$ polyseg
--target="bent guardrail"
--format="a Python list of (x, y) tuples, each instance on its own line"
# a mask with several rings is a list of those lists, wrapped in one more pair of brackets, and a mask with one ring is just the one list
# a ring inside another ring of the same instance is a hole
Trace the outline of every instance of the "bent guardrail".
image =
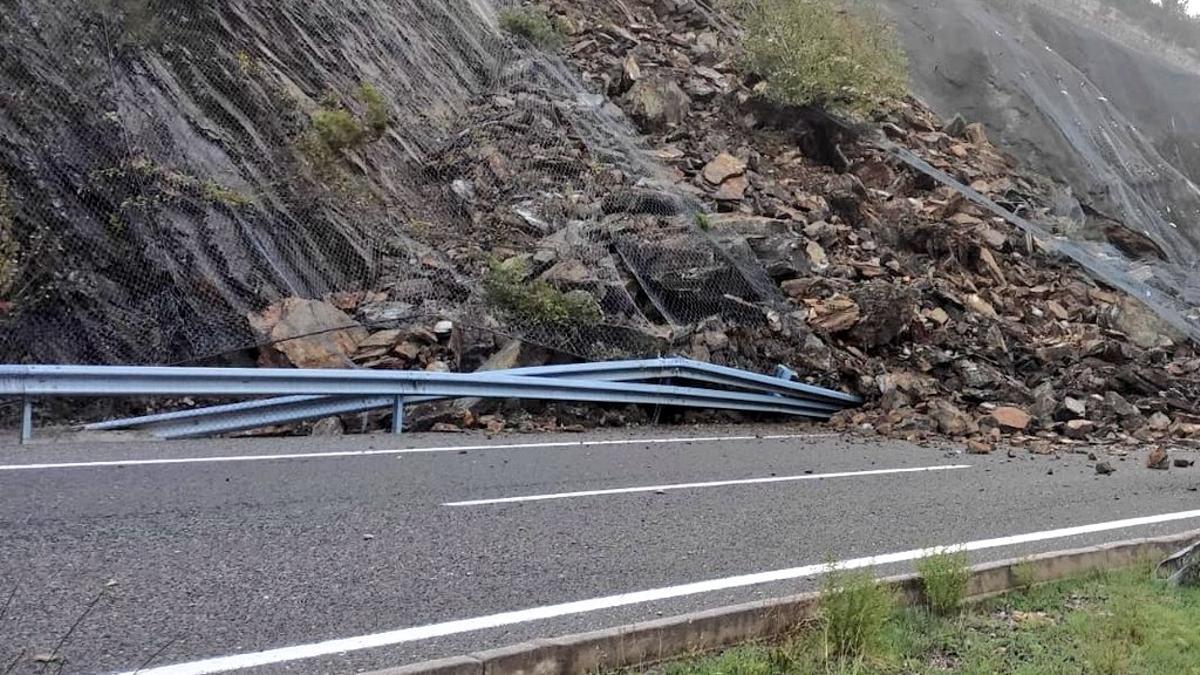
[[(774, 413), (824, 421), (841, 409), (862, 403), (857, 396), (771, 376), (678, 358), (648, 360), (577, 364), (463, 374), (398, 371), (72, 366), (0, 366), (0, 395), (25, 398), (21, 438), (28, 440), (32, 430), (31, 403), (34, 398), (57, 396), (110, 397), (182, 396), (217, 397), (270, 396), (274, 398), (88, 425), (93, 429), (144, 429), (168, 439), (244, 430), (283, 423), (392, 406), (394, 431), (401, 431), (404, 405), (439, 399), (468, 397), (663, 405)], [(669, 379), (704, 385), (646, 384), (641, 381)]]

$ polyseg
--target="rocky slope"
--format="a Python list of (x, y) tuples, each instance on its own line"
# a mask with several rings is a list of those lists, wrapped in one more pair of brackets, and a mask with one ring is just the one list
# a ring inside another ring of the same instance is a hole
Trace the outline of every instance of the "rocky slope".
[[(840, 422), (913, 438), (944, 434), (966, 438), (976, 451), (989, 451), (999, 440), (1050, 449), (1064, 442), (1196, 437), (1200, 430), (1200, 361), (1190, 341), (1127, 294), (1097, 281), (1057, 251), (1059, 243), (1039, 229), (1024, 231), (1012, 212), (1038, 222), (1053, 220), (1054, 183), (1022, 170), (993, 146), (983, 125), (958, 119), (945, 123), (913, 99), (861, 129), (814, 111), (764, 103), (733, 56), (737, 29), (695, 2), (591, 3), (587, 8), (562, 0), (552, 6), (569, 31), (565, 60), (590, 91), (604, 92), (609, 102), (594, 106), (620, 125), (623, 111), (645, 141), (608, 153), (597, 152), (581, 119), (562, 119), (575, 135), (550, 153), (594, 167), (586, 176), (557, 165), (556, 191), (544, 184), (547, 148), (521, 135), (530, 117), (512, 104), (521, 95), (547, 97), (546, 109), (565, 110), (567, 103), (546, 90), (491, 93), (473, 101), (470, 126), (435, 163), (470, 196), (469, 222), (479, 225), (466, 240), (451, 232), (443, 242), (459, 265), (492, 257), (520, 263), (521, 279), (596, 298), (610, 323), (539, 333), (536, 325), (492, 309), (511, 332), (566, 353), (591, 348), (627, 348), (634, 333), (644, 342), (632, 351), (671, 351), (713, 362), (762, 369), (781, 361), (815, 382), (854, 389), (869, 398), (869, 406)], [(366, 366), (468, 369), (492, 348), (447, 325), (440, 339), (426, 325), (377, 333), (343, 356)], [(456, 422), (501, 428), (505, 421), (492, 415), (483, 422), (460, 410)], [(509, 348), (503, 365), (546, 359)], [(906, 162), (892, 150), (899, 145), (917, 159)], [(546, 234), (531, 230), (531, 223), (545, 223)]]
[[(732, 18), (697, 0), (549, 2), (565, 44), (543, 49), (499, 32), (489, 6), (454, 12), (435, 0), (382, 5), (356, 0), (306, 9), (250, 3), (179, 11), (177, 25), (205, 36), (103, 49), (104, 19), (72, 35), (81, 53), (46, 56), (46, 29), (0, 9), (20, 49), (2, 56), (10, 81), (29, 81), (28, 63), (42, 63), (44, 72), (85, 73), (100, 82), (80, 96), (82, 76), (0, 112), (0, 161), (13, 189), (17, 227), (29, 251), (40, 226), (63, 251), (47, 295), (18, 298), (8, 306), (8, 349), (25, 348), (36, 359), (167, 360), (260, 342), (263, 364), (464, 370), (568, 358), (604, 358), (672, 353), (761, 371), (786, 363), (814, 382), (859, 391), (869, 406), (841, 421), (907, 437), (952, 434), (984, 452), (1000, 439), (1048, 447), (1065, 439), (1189, 438), (1200, 434), (1200, 359), (1186, 335), (1120, 290), (1141, 283), (1127, 268), (1098, 280), (1070, 258), (1095, 262), (1042, 229), (1061, 219), (1061, 186), (1025, 169), (991, 143), (988, 126), (958, 118), (944, 122), (914, 98), (864, 125), (763, 101), (735, 56), (738, 30)], [(1160, 248), (1156, 238), (1127, 233), (1119, 241), (1134, 252)], [(79, 151), (109, 126), (106, 152)], [(505, 420), (464, 414), (459, 420), (502, 429)], [(66, 326), (82, 339), (38, 342)], [(388, 108), (380, 118), (366, 83), (380, 93)], [(128, 338), (132, 326), (152, 344)]]
[[(1200, 72), (1130, 47), (1093, 28), (1101, 18), (1089, 19), (1092, 9), (1077, 1), (1014, 0), (1003, 4), (982, 0), (888, 0), (881, 4), (888, 9), (910, 54), (915, 92), (946, 117), (958, 112), (985, 123), (1000, 145), (1021, 159), (1022, 164), (1063, 181), (1071, 190), (1056, 197), (1057, 230), (1076, 238), (1111, 244), (1110, 255), (1129, 259), (1123, 266), (1176, 296), (1185, 310), (1200, 303), (1200, 229), (1194, 226), (1200, 217), (1200, 147), (1194, 142), (1196, 118), (1191, 112), (1200, 101)], [(1118, 236), (1129, 229), (1147, 235), (1155, 244), (1150, 248), (1130, 247)]]
[[(276, 298), (369, 288), (377, 277), (381, 253), (401, 235), (396, 224), (451, 210), (422, 192), (419, 169), (429, 147), (445, 134), (457, 109), (492, 78), (498, 65), (493, 9), (487, 2), (444, 3), (433, 0), (197, 3), (138, 0), (19, 1), (0, 4), (0, 178), (6, 183), (21, 279), (0, 295), (0, 360), (29, 359), (39, 362), (168, 363), (216, 354), (254, 343), (244, 316)], [(315, 113), (347, 109), (361, 116), (363, 82), (380, 91), (392, 120), (382, 138), (331, 155), (313, 138)]]

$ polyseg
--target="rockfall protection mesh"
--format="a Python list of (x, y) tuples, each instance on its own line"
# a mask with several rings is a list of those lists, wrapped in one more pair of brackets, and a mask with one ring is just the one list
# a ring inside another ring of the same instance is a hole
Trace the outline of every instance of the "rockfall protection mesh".
[[(594, 359), (667, 353), (714, 316), (748, 326), (781, 322), (780, 294), (753, 245), (732, 229), (709, 227), (702, 200), (674, 175), (668, 148), (650, 151), (624, 113), (567, 65), (567, 56), (500, 29), (500, 10), (489, 0), (21, 0), (0, 5), (0, 329), (0, 362), (180, 364), (302, 334), (323, 322), (276, 322), (266, 337), (248, 318), (288, 297), (327, 298), (363, 325), (379, 328), (438, 317)], [(668, 119), (681, 91), (673, 84), (648, 93), (642, 107)], [(615, 24), (597, 34), (614, 54), (626, 52), (638, 39)]]
[[(431, 315), (518, 336), (582, 357), (649, 355), (668, 351), (667, 329), (721, 314), (761, 317), (778, 292), (752, 263), (727, 252), (702, 229), (698, 201), (670, 187), (666, 166), (649, 152), (623, 114), (564, 65), (563, 57), (502, 32), (489, 0), (275, 0), (199, 3), (181, 0), (25, 0), (0, 7), (0, 174), (10, 282), (0, 288), (0, 361), (91, 363), (179, 363), (245, 348), (262, 340), (246, 317), (282, 299), (331, 297), (364, 324), (381, 327)], [(278, 326), (272, 339), (294, 336)]]

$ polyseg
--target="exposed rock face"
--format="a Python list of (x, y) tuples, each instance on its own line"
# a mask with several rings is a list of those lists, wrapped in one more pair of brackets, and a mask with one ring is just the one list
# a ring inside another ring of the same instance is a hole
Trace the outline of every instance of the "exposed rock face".
[[(1021, 0), (999, 7), (985, 0), (964, 0), (949, 3), (932, 0), (887, 0), (883, 5), (890, 10), (909, 55), (916, 93), (941, 113), (982, 121), (996, 142), (1031, 167), (1071, 184), (1073, 194), (1063, 196), (1058, 214), (1075, 224), (1068, 226), (1074, 235), (1108, 240), (1130, 257), (1153, 259), (1164, 255), (1175, 264), (1148, 268), (1159, 284), (1195, 302), (1200, 301), (1200, 280), (1193, 266), (1200, 254), (1200, 194), (1190, 182), (1200, 183), (1200, 151), (1189, 139), (1200, 133), (1200, 120), (1193, 113), (1200, 74), (1175, 64), (1153, 52), (1128, 47), (1100, 28), (1099, 19), (1088, 15), (1079, 3), (1061, 3), (1050, 0)], [(1148, 233), (1148, 243), (1127, 246), (1133, 232), (1139, 237)], [(965, 122), (950, 129), (965, 137), (968, 131)], [(1114, 218), (1121, 224), (1109, 230)]]
[[(42, 362), (174, 362), (245, 346), (252, 341), (243, 317), (282, 297), (363, 288), (377, 272), (380, 248), (398, 220), (430, 220), (430, 211), (449, 209), (417, 193), (419, 160), (448, 129), (449, 113), (471, 98), (497, 67), (498, 41), (487, 2), (448, 3), (437, 0), (318, 0), (302, 3), (157, 3), (152, 11), (138, 11), (138, 2), (107, 3), (124, 11), (100, 11), (104, 2), (21, 0), (0, 5), (0, 174), (8, 180), (16, 233), (27, 256), (23, 273), (31, 283), (9, 315), (0, 315), (0, 361), (23, 357)], [(357, 120), (367, 115), (358, 87), (366, 81), (378, 91), (392, 120), (380, 139), (325, 155), (312, 152), (313, 115), (323, 108), (347, 107)]]
[[(560, 52), (513, 44), (490, 27), (485, 6), (443, 7), (441, 1), (323, 0), (301, 16), (289, 6), (231, 10), (231, 23), (262, 36), (252, 44), (200, 7), (182, 25), (211, 27), (203, 77), (184, 67), (196, 54), (149, 45), (123, 47), (116, 56), (118, 85), (99, 87), (78, 117), (56, 118), (48, 128), (84, 128), (71, 143), (101, 130), (112, 107), (131, 145), (109, 133), (99, 160), (37, 149), (46, 134), (5, 101), (0, 128), (20, 116), (15, 150), (0, 146), (0, 162), (13, 176), (23, 230), (58, 199), (75, 220), (52, 216), (57, 239), (79, 232), (64, 265), (81, 265), (79, 276), (61, 278), (74, 292), (18, 309), (15, 335), (41, 335), (64, 319), (82, 325), (84, 359), (144, 361), (257, 342), (244, 317), (255, 313), (277, 361), (322, 364), (348, 358), (355, 366), (435, 371), (472, 371), (489, 361), (514, 363), (509, 338), (584, 360), (671, 353), (768, 372), (782, 362), (817, 384), (855, 390), (869, 406), (844, 417), (846, 424), (916, 439), (935, 432), (965, 436), (979, 453), (1003, 441), (1034, 444), (1069, 434), (1085, 439), (1200, 435), (1200, 359), (1186, 340), (1137, 336), (1136, 303), (1055, 252), (1053, 238), (1027, 234), (1011, 210), (1039, 223), (1055, 220), (1057, 193), (1043, 177), (1022, 172), (999, 148), (1006, 134), (969, 116), (948, 125), (917, 101), (897, 101), (894, 110), (871, 121), (896, 147), (882, 148), (855, 126), (821, 111), (763, 102), (735, 57), (726, 17), (708, 3), (550, 0), (550, 11), (571, 29)], [(68, 56), (31, 56), (62, 97), (76, 79)], [(114, 247), (110, 225), (138, 243), (127, 262), (111, 251), (82, 260), (89, 248)], [(375, 82), (389, 109), (375, 120), (361, 81)], [(287, 344), (316, 326), (340, 336), (330, 342)], [(365, 20), (358, 13), (387, 19), (343, 36), (328, 27)], [(13, 24), (18, 52), (33, 51), (31, 27)], [(138, 289), (156, 310), (119, 311)], [(139, 354), (131, 324), (161, 341)], [(341, 45), (315, 57), (299, 46), (310, 33), (317, 45)], [(80, 53), (96, 57), (95, 35), (84, 31)], [(417, 25), (391, 26), (411, 9)], [(49, 199), (31, 200), (32, 186), (48, 189)], [(463, 417), (455, 427), (497, 425)], [(132, 113), (136, 102), (150, 112), (150, 123)], [(59, 110), (37, 99), (33, 110)]]

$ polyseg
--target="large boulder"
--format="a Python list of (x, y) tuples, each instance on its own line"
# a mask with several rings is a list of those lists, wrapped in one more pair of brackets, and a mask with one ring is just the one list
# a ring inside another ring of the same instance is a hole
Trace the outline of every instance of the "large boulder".
[(260, 364), (269, 367), (325, 368), (352, 368), (350, 357), (368, 335), (368, 331), (341, 310), (327, 302), (293, 297), (272, 305), (259, 313), (248, 315), (250, 326), (265, 344), (260, 351)]
[(849, 336), (851, 340), (865, 347), (876, 348), (890, 344), (908, 329), (914, 317), (917, 303), (916, 295), (911, 288), (883, 280), (874, 280), (860, 286), (852, 292), (851, 297), (860, 310), (862, 320), (857, 323)]
[(661, 78), (639, 80), (626, 95), (628, 112), (645, 132), (659, 132), (683, 122), (689, 112), (691, 103), (690, 98), (673, 80)]
[(1110, 308), (1108, 319), (1113, 328), (1126, 334), (1132, 343), (1144, 349), (1151, 349), (1161, 347), (1169, 347), (1185, 339), (1175, 328), (1161, 318), (1141, 302), (1127, 295), (1123, 295), (1117, 304)]

